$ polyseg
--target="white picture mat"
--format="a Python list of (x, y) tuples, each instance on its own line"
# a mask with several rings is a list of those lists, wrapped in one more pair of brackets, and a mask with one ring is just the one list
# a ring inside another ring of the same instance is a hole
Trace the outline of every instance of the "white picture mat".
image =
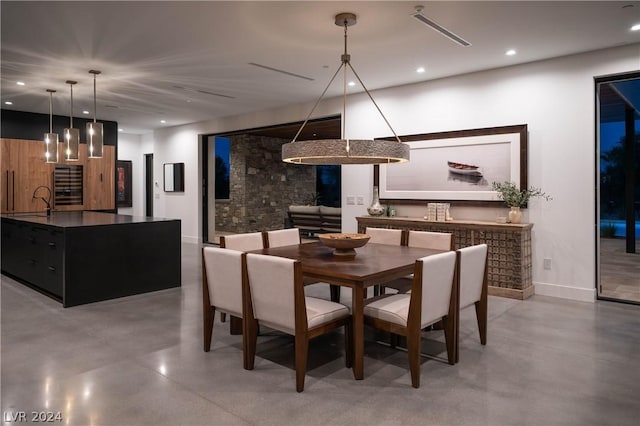
[[(380, 197), (384, 199), (431, 200), (457, 200), (494, 201), (499, 200), (496, 192), (491, 190), (492, 181), (501, 182), (507, 180), (520, 184), (520, 132), (509, 133), (436, 139), (408, 142), (410, 149), (410, 162), (393, 165), (381, 165), (379, 179)], [(448, 161), (478, 166), (485, 182), (469, 182), (475, 178), (449, 172)]]

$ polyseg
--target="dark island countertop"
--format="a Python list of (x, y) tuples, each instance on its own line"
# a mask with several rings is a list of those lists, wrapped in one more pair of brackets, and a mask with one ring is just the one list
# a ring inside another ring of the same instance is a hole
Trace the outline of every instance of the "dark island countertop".
[(178, 219), (157, 218), (151, 217), (122, 215), (109, 213), (85, 211), (74, 211), (70, 212), (52, 212), (48, 218), (44, 212), (34, 213), (1, 214), (2, 219), (8, 219), (35, 224), (45, 225), (66, 228), (96, 226), (120, 224), (126, 224), (173, 221)]
[(123, 215), (101, 212), (78, 211), (74, 212), (54, 212), (48, 218), (44, 212), (2, 215), (0, 272), (60, 302), (67, 307), (177, 287), (181, 286), (181, 220)]

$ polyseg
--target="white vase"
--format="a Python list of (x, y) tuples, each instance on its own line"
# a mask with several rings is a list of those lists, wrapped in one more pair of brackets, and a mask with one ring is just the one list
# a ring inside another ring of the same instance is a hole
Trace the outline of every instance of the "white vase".
[(378, 191), (378, 187), (374, 185), (373, 190), (372, 203), (367, 209), (369, 215), (374, 216), (382, 216), (385, 212), (385, 207), (380, 204)]
[(521, 219), (522, 213), (520, 207), (511, 207), (511, 209), (508, 214), (509, 219), (510, 223), (517, 224), (521, 223)]

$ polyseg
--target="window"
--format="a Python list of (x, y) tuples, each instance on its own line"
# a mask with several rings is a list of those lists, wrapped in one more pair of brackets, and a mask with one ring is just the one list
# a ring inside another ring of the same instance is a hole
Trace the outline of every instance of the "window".
[(319, 166), (316, 166), (316, 180), (317, 204), (332, 207), (341, 207), (341, 166), (337, 165), (323, 165)]
[(215, 200), (224, 200), (229, 199), (230, 193), (230, 139), (226, 137), (220, 137), (216, 136), (214, 144), (215, 148)]

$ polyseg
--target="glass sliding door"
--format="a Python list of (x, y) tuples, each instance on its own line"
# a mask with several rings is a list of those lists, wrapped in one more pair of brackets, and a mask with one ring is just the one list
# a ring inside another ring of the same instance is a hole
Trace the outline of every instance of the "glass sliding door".
[(596, 79), (598, 176), (597, 183), (597, 190), (598, 268), (598, 297), (640, 304), (640, 73)]

